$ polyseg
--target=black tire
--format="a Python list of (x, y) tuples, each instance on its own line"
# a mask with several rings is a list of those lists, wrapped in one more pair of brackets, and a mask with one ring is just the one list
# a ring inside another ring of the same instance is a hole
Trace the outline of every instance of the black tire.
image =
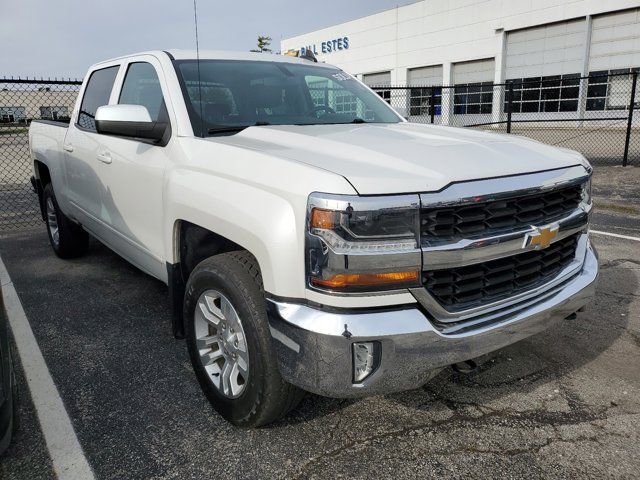
[[(270, 423), (284, 416), (297, 405), (304, 395), (303, 391), (285, 381), (281, 376), (278, 369), (275, 351), (272, 347), (261, 276), (256, 259), (247, 251), (236, 251), (210, 257), (197, 265), (187, 281), (184, 305), (184, 315), (188, 350), (196, 376), (204, 393), (216, 411), (232, 424), (242, 427), (256, 427)], [(200, 359), (199, 349), (196, 345), (195, 318), (195, 311), (199, 297), (207, 290), (216, 290), (228, 298), (239, 316), (246, 337), (250, 368), (249, 378), (242, 393), (236, 398), (228, 398), (214, 385)]]
[[(57, 256), (64, 259), (76, 258), (86, 253), (89, 245), (89, 236), (86, 231), (66, 217), (59, 207), (54, 193), (52, 184), (48, 183), (43, 190), (43, 202), (47, 231), (52, 248)], [(55, 239), (52, 224), (49, 215), (52, 213), (48, 202), (51, 202), (57, 225), (58, 231), (57, 242)]]

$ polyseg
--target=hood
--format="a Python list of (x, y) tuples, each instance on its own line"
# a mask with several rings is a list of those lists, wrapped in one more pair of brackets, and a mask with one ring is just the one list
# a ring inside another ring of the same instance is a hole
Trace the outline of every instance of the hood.
[(361, 195), (437, 191), (455, 182), (521, 174), (586, 164), (580, 153), (556, 148), (514, 135), (501, 135), (468, 129), (406, 123), (392, 124), (369, 124), (250, 127), (235, 135), (226, 137), (213, 137), (208, 140), (251, 149), (333, 172), (346, 178)]

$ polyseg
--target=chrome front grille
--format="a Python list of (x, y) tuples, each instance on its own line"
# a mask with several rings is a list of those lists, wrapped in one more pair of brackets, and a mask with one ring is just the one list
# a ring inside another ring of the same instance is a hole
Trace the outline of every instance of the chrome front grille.
[(422, 281), (420, 287), (412, 288), (411, 292), (437, 325), (465, 325), (496, 321), (549, 295), (574, 276), (582, 267), (588, 240), (587, 232), (589, 215), (592, 207), (588, 185), (591, 171), (581, 165), (567, 168), (520, 175), (454, 183), (440, 191), (420, 194), (421, 218)]
[(424, 241), (428, 242), (431, 238), (442, 242), (450, 239), (465, 238), (490, 235), (500, 231), (511, 230), (536, 225), (542, 225), (548, 223), (573, 211), (579, 206), (582, 198), (583, 184), (575, 184), (567, 187), (531, 194), (474, 203), (467, 203), (449, 206), (426, 207), (421, 210), (421, 235)]
[(433, 298), (449, 312), (463, 311), (502, 300), (535, 288), (548, 282), (554, 278), (575, 259), (578, 240), (582, 233), (577, 233), (556, 242), (544, 250), (526, 252), (507, 257), (461, 267), (423, 271), (422, 280), (424, 287)]

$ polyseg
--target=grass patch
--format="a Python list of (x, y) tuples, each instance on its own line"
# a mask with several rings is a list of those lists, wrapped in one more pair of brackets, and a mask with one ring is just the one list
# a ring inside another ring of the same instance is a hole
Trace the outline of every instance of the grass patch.
[(14, 128), (4, 129), (0, 128), (0, 135), (8, 135), (25, 134), (28, 132), (28, 128)]

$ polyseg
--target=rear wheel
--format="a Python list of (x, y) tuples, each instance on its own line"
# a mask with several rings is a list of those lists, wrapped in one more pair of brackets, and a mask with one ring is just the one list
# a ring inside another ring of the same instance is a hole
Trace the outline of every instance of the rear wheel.
[(186, 287), (185, 304), (186, 337), (190, 356), (194, 370), (203, 391), (213, 406), (225, 419), (238, 426), (255, 427), (269, 423), (280, 418), (297, 405), (304, 392), (284, 380), (278, 371), (275, 353), (272, 347), (260, 274), (255, 258), (245, 250), (217, 255), (198, 264), (191, 274)]
[(89, 243), (89, 235), (79, 226), (66, 217), (59, 207), (51, 183), (48, 183), (44, 189), (43, 194), (43, 200), (45, 209), (47, 229), (50, 242), (53, 249), (57, 256), (64, 259), (77, 257), (83, 255), (87, 251)]

